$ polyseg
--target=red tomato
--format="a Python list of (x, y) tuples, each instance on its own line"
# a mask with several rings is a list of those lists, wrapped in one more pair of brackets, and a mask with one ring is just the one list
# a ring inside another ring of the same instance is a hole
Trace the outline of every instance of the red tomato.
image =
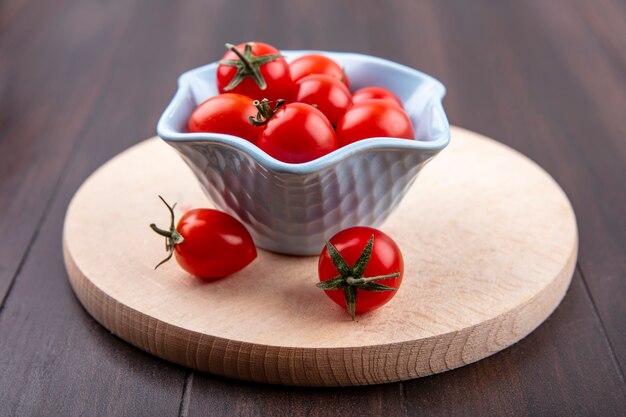
[(356, 141), (368, 138), (377, 137), (389, 137), (409, 139), (414, 139), (413, 127), (407, 115), (402, 109), (386, 100), (378, 99), (372, 99), (354, 105), (347, 111), (337, 125), (336, 131), (339, 143), (339, 146), (345, 146)]
[(265, 126), (257, 141), (259, 148), (278, 160), (289, 163), (302, 163), (316, 159), (337, 149), (337, 139), (332, 126), (322, 112), (307, 104), (302, 103), (278, 104), (276, 110), (271, 109), (267, 100), (261, 102), (255, 102), (259, 111), (255, 121), (251, 118), (253, 124)]
[(248, 231), (238, 220), (223, 212), (211, 209), (196, 209), (186, 212), (174, 228), (174, 206), (170, 207), (163, 198), (159, 196), (169, 209), (171, 217), (170, 230), (159, 229), (154, 223), (149, 226), (166, 239), (166, 247), (169, 253), (168, 257), (159, 263), (157, 267), (171, 258), (175, 254), (177, 262), (187, 272), (200, 278), (209, 279), (225, 277), (242, 269), (254, 260), (257, 255), (254, 243)]
[(226, 44), (230, 51), (226, 53), (220, 61), (217, 71), (217, 85), (220, 93), (228, 92), (245, 95), (254, 99), (268, 98), (273, 101), (281, 99), (290, 100), (292, 96), (293, 85), (288, 64), (277, 49), (264, 43), (254, 42), (236, 45)]
[(316, 285), (323, 290), (334, 302), (347, 309), (353, 319), (355, 314), (364, 313), (380, 307), (393, 298), (403, 279), (404, 267), (402, 254), (397, 244), (386, 234), (376, 229), (367, 227), (354, 227), (343, 230), (332, 237), (320, 255), (318, 265), (318, 272), (320, 283)]
[(382, 87), (372, 86), (370, 87), (366, 87), (358, 90), (354, 93), (352, 98), (354, 104), (360, 103), (367, 100), (372, 99), (382, 99), (398, 105), (401, 108), (403, 108), (403, 104), (401, 100), (392, 92)]
[(189, 132), (209, 132), (233, 135), (246, 139), (255, 144), (260, 130), (260, 129), (249, 122), (249, 116), (256, 114), (256, 108), (253, 104), (253, 100), (246, 96), (227, 93), (212, 97), (200, 104), (193, 112), (188, 122), (188, 126)]
[(339, 120), (352, 104), (352, 100), (350, 92), (346, 86), (336, 78), (328, 75), (318, 74), (314, 74), (302, 78), (296, 82), (296, 97), (294, 101), (313, 105), (324, 114), (333, 125), (337, 124)]
[(294, 82), (306, 76), (314, 74), (323, 74), (331, 76), (338, 79), (345, 84), (349, 90), (350, 87), (348, 78), (343, 69), (338, 63), (325, 56), (317, 54), (310, 54), (301, 56), (290, 63), (290, 68), (292, 79)]

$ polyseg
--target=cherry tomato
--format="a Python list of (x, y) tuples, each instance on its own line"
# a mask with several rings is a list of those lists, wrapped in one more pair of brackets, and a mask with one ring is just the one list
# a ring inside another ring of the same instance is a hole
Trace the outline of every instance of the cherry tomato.
[(337, 124), (339, 120), (352, 104), (352, 100), (350, 92), (346, 86), (337, 79), (328, 75), (314, 74), (302, 78), (296, 82), (296, 102), (311, 104), (323, 113), (333, 125)]
[(255, 144), (260, 130), (249, 122), (248, 116), (256, 114), (256, 108), (253, 104), (253, 100), (246, 96), (226, 93), (209, 98), (198, 106), (191, 115), (188, 124), (189, 132), (209, 132), (233, 135), (243, 138)]
[(402, 254), (399, 247), (388, 235), (374, 228), (358, 226), (346, 229), (338, 233), (328, 241), (319, 258), (318, 267), (319, 280), (318, 287), (324, 289), (329, 298), (339, 305), (347, 309), (354, 320), (355, 314), (364, 313), (380, 307), (388, 302), (396, 293), (402, 282), (404, 270), (404, 264)]
[(306, 76), (313, 74), (323, 74), (331, 76), (338, 79), (345, 84), (348, 89), (350, 88), (349, 80), (342, 67), (336, 62), (325, 56), (317, 54), (311, 54), (302, 56), (289, 63), (292, 79), (294, 82)]
[(226, 43), (226, 47), (230, 49), (219, 62), (217, 70), (217, 84), (220, 93), (228, 92), (245, 95), (254, 99), (268, 98), (270, 100), (275, 101), (280, 99), (291, 100), (293, 87), (289, 66), (278, 50), (272, 46), (259, 42), (250, 42), (236, 46)]
[(336, 131), (339, 143), (339, 146), (345, 146), (356, 141), (368, 138), (377, 137), (389, 137), (409, 139), (414, 139), (413, 127), (407, 115), (402, 109), (386, 100), (378, 99), (372, 99), (354, 105), (347, 111), (337, 125)]
[(266, 126), (260, 134), (257, 143), (261, 149), (276, 159), (289, 163), (302, 163), (316, 159), (337, 149), (337, 139), (332, 126), (324, 114), (310, 105), (302, 103), (284, 104), (280, 101), (277, 105), (276, 110), (272, 110), (267, 99), (256, 103), (258, 112), (256, 119), (250, 118), (253, 124)]
[(354, 104), (360, 103), (367, 100), (372, 99), (382, 99), (398, 105), (401, 108), (403, 108), (403, 104), (401, 100), (391, 91), (382, 87), (372, 86), (371, 87), (367, 87), (357, 90), (353, 95), (352, 99)]
[(194, 209), (187, 212), (183, 215), (175, 228), (174, 206), (169, 206), (163, 198), (159, 197), (169, 209), (171, 217), (170, 230), (159, 229), (154, 223), (149, 226), (166, 239), (166, 247), (169, 253), (168, 257), (159, 263), (157, 267), (170, 259), (174, 253), (178, 264), (187, 272), (200, 278), (209, 279), (225, 277), (242, 269), (254, 260), (257, 255), (254, 243), (247, 229), (235, 218), (223, 212), (211, 209)]

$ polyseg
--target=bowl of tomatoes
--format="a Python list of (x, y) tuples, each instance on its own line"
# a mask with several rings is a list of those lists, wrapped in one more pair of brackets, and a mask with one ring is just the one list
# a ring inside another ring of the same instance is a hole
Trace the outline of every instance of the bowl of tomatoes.
[(318, 51), (279, 51), (261, 42), (227, 46), (230, 50), (221, 60), (183, 73), (178, 80), (178, 89), (158, 122), (157, 132), (187, 163), (210, 198), (218, 208), (236, 217), (247, 227), (258, 247), (276, 252), (297, 255), (318, 254), (326, 239), (343, 229), (357, 225), (375, 227), (381, 224), (397, 206), (423, 166), (450, 142), (450, 127), (442, 104), (445, 88), (439, 81), (424, 73), (384, 59), (361, 54)]

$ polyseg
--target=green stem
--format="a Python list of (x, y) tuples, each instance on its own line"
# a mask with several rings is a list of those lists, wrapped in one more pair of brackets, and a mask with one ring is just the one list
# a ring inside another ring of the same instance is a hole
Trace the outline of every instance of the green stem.
[(162, 236), (165, 237), (165, 246), (168, 256), (155, 266), (155, 270), (161, 265), (171, 259), (176, 245), (182, 243), (184, 240), (183, 236), (176, 230), (175, 225), (175, 220), (174, 207), (177, 205), (170, 206), (159, 194), (159, 197), (166, 206), (167, 207), (171, 217), (170, 226), (170, 230), (165, 230), (160, 228), (153, 223), (148, 226), (153, 230), (153, 231)]
[(262, 100), (254, 100), (253, 104), (256, 108), (258, 112), (256, 116), (249, 116), (249, 120), (252, 125), (257, 126), (262, 126), (268, 123), (269, 121), (276, 113), (285, 103), (286, 100), (280, 99), (276, 102), (276, 106), (273, 111), (267, 98)]
[[(230, 50), (235, 53), (242, 62), (246, 68), (247, 71), (253, 72), (253, 69), (252, 64), (247, 57), (238, 50), (235, 45), (226, 42), (225, 46)], [(248, 46), (249, 44), (245, 45)]]
[(346, 278), (346, 283), (350, 285), (359, 285), (364, 284), (375, 281), (387, 279), (396, 278), (400, 276), (399, 272), (396, 272), (391, 274), (379, 276), (363, 278), (363, 277), (359, 278), (349, 277)]
[(150, 223), (150, 228), (158, 234), (167, 238), (172, 238), (172, 232), (170, 231), (165, 230), (158, 227), (153, 223), (151, 225)]

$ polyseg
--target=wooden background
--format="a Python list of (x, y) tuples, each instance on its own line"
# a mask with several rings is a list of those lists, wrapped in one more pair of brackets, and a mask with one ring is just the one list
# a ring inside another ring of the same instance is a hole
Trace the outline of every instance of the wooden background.
[[(626, 365), (626, 39), (626, 4), (620, 0), (438, 1), (249, 1), (61, 0), (51, 1), (1, 0), (0, 5), (0, 321), (0, 415), (147, 415), (193, 416), (206, 415), (494, 415), (626, 416), (624, 372)], [(71, 292), (63, 265), (60, 242), (63, 218), (68, 202), (80, 183), (97, 167), (118, 152), (154, 133), (156, 121), (175, 90), (177, 74), (220, 57), (225, 41), (238, 42), (252, 39), (263, 40), (285, 49), (305, 48), (361, 52), (385, 57), (431, 73), (449, 87), (445, 105), (451, 122), (496, 138), (530, 156), (555, 177), (569, 195), (579, 218), (580, 256), (573, 283), (562, 305), (544, 325), (517, 345), (481, 362), (447, 373), (409, 382), (348, 389), (313, 389), (272, 387), (240, 382), (189, 371), (149, 356), (111, 335), (86, 314)]]

